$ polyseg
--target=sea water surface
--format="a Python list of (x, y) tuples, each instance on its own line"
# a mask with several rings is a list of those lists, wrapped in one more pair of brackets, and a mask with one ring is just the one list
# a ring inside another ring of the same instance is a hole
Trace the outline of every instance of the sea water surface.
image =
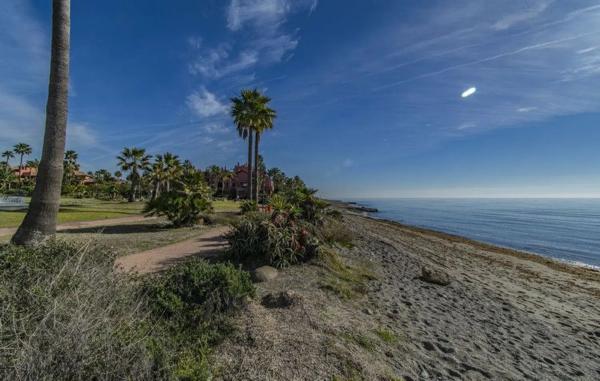
[(362, 205), (376, 208), (380, 211), (372, 216), (397, 221), (405, 224), (432, 229), (514, 249), (526, 251), (574, 263), (592, 266), (600, 269), (600, 199), (421, 199), (403, 198), (399, 199), (370, 199), (352, 200)]

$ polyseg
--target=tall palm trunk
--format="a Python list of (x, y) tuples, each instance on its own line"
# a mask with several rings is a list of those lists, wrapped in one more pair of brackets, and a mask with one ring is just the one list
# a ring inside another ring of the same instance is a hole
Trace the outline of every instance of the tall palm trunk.
[(253, 200), (253, 193), (252, 186), (253, 182), (252, 169), (252, 149), (253, 137), (252, 130), (249, 129), (248, 140), (248, 183), (247, 187), (248, 191), (248, 200)]
[(254, 192), (255, 200), (258, 204), (260, 191), (259, 188), (259, 170), (258, 166), (259, 158), (259, 148), (260, 132), (257, 131), (256, 133), (254, 151)]
[(53, 0), (52, 13), (52, 39), (49, 87), (43, 148), (36, 183), (27, 215), (12, 238), (12, 242), (19, 245), (32, 245), (45, 236), (54, 234), (56, 230), (56, 224), (60, 201), (63, 172), (63, 159), (65, 144), (68, 113), (69, 52), (70, 46), (70, 0)]

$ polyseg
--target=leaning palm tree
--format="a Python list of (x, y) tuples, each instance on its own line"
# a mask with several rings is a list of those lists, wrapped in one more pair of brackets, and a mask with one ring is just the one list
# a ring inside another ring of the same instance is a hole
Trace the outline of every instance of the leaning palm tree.
[(19, 174), (19, 182), (20, 180), (22, 175), (23, 165), (23, 160), (25, 155), (28, 155), (32, 153), (32, 147), (25, 143), (19, 143), (14, 146), (14, 150), (15, 154), (20, 155)]
[(131, 182), (131, 189), (128, 200), (130, 203), (136, 200), (136, 193), (140, 193), (141, 172), (145, 171), (150, 169), (150, 155), (146, 155), (145, 149), (133, 147), (131, 148), (124, 148), (120, 156), (117, 157), (119, 167), (120, 165), (121, 170), (130, 172), (129, 178)]
[(12, 239), (13, 243), (21, 245), (32, 245), (45, 236), (55, 234), (57, 215), (59, 209), (63, 168), (62, 163), (65, 143), (68, 114), (69, 53), (70, 45), (70, 0), (53, 0), (52, 11), (52, 33), (49, 87), (43, 148), (36, 182), (28, 212)]
[(271, 100), (269, 97), (259, 94), (254, 105), (255, 109), (254, 111), (256, 119), (254, 131), (255, 132), (254, 149), (254, 194), (257, 203), (259, 200), (260, 187), (259, 174), (259, 143), (261, 134), (266, 130), (273, 128), (273, 121), (276, 116), (276, 112), (267, 105)]
[(9, 160), (12, 158), (14, 158), (14, 152), (10, 150), (6, 150), (8, 151), (4, 151), (1, 156), (4, 158), (5, 158), (5, 163), (6, 167), (9, 167)]

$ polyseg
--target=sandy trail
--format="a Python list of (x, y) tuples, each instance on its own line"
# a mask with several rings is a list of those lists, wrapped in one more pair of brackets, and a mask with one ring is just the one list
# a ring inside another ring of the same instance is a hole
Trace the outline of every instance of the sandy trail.
[(134, 271), (140, 273), (148, 273), (160, 271), (191, 256), (198, 256), (209, 257), (217, 254), (227, 247), (227, 243), (224, 236), (231, 228), (227, 226), (220, 226), (211, 229), (196, 237), (177, 243), (118, 258), (115, 263), (116, 268), (121, 271)]
[[(157, 218), (155, 217), (147, 217), (139, 215), (134, 216), (116, 218), (87, 221), (70, 222), (58, 225), (57, 227), (57, 231), (71, 230), (76, 229), (105, 226), (109, 226), (132, 223), (150, 220)], [(8, 235), (12, 235), (16, 232), (17, 228), (0, 228), (0, 236)]]

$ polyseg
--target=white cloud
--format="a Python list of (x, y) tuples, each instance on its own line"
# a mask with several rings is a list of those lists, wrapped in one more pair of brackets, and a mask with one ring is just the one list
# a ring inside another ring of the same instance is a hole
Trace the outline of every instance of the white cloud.
[(228, 132), (229, 130), (227, 127), (222, 124), (218, 123), (211, 123), (204, 125), (201, 127), (203, 131), (207, 133), (208, 134), (214, 134), (212, 135), (219, 134), (224, 134)]
[(228, 107), (217, 99), (216, 95), (210, 92), (205, 88), (203, 88), (193, 93), (188, 96), (186, 102), (189, 108), (198, 115), (204, 117), (209, 117), (227, 113)]
[(74, 122), (68, 124), (67, 131), (67, 144), (71, 147), (92, 147), (97, 145), (98, 141), (96, 136), (94, 132), (87, 123), (80, 123)]
[(290, 2), (286, 0), (232, 0), (227, 10), (227, 24), (228, 28), (234, 31), (240, 30), (247, 25), (252, 25), (258, 27), (275, 27), (282, 22), (290, 11), (292, 7)]
[(517, 112), (521, 112), (521, 113), (525, 112), (529, 112), (537, 110), (537, 107), (521, 107), (517, 109)]
[(516, 25), (535, 18), (539, 16), (552, 4), (553, 0), (543, 0), (537, 1), (524, 3), (525, 9), (521, 8), (512, 13), (509, 14), (502, 17), (491, 26), (495, 30), (504, 30)]
[(190, 72), (193, 74), (200, 74), (205, 77), (211, 79), (218, 79), (224, 76), (244, 70), (253, 66), (258, 62), (258, 52), (251, 50), (246, 50), (241, 52), (233, 60), (230, 56), (230, 47), (226, 45), (222, 45), (214, 49), (210, 49), (200, 52), (196, 59), (190, 65)]

